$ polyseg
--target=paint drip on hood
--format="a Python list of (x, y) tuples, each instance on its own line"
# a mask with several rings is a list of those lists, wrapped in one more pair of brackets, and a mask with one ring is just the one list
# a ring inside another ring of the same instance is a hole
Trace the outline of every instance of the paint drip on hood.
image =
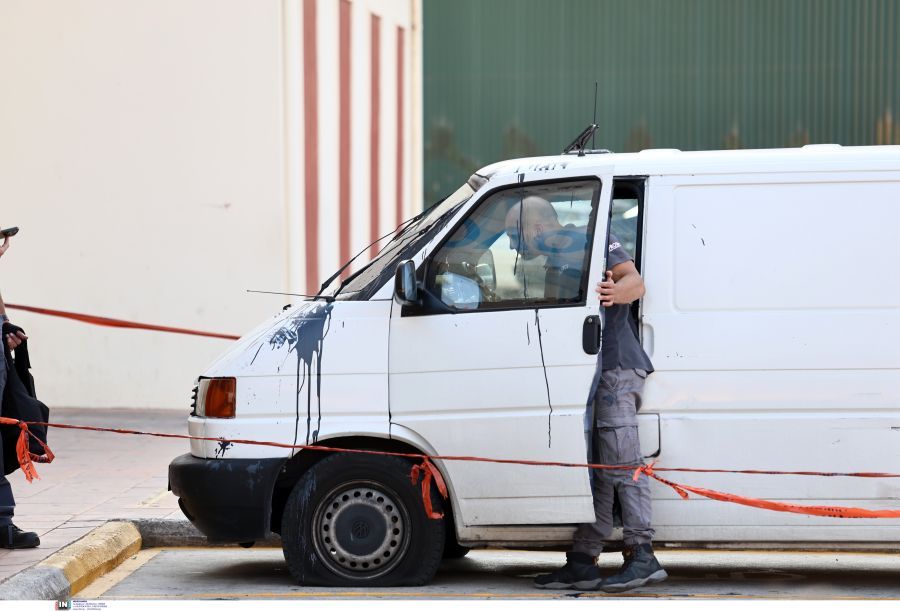
[[(331, 313), (334, 303), (306, 303), (298, 308), (269, 339), (270, 346), (276, 350), (288, 345), (288, 354), (295, 352), (297, 361), (296, 378), (296, 414), (294, 440), (295, 445), (297, 441), (300, 413), (300, 397), (302, 390), (306, 387), (307, 428), (305, 444), (316, 443), (321, 425), (321, 368), (324, 343), (324, 339), (330, 329)], [(317, 409), (317, 419), (316, 428), (312, 430), (312, 385), (313, 363), (315, 363), (315, 378)]]

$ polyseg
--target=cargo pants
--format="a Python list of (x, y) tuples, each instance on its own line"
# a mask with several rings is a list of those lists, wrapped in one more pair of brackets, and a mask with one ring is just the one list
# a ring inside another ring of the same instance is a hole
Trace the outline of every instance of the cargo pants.
[[(636, 414), (641, 405), (641, 397), (647, 372), (643, 370), (617, 368), (604, 371), (593, 400), (593, 425), (591, 435), (592, 462), (613, 465), (634, 465), (643, 463), (640, 449)], [(600, 554), (613, 529), (613, 506), (616, 493), (621, 506), (625, 546), (650, 543), (655, 532), (651, 525), (651, 505), (648, 478), (643, 477), (633, 480), (633, 470), (594, 470), (591, 474), (595, 522), (579, 525), (574, 536), (574, 544), (571, 551), (596, 556)]]
[[(3, 474), (3, 451), (2, 443), (0, 443), (0, 526), (8, 525), (12, 523), (15, 503), (11, 486), (8, 480)], [(5, 358), (0, 357), (0, 389), (0, 403), (1, 405), (7, 377), (7, 363)], [(1, 337), (0, 341), (3, 341)]]

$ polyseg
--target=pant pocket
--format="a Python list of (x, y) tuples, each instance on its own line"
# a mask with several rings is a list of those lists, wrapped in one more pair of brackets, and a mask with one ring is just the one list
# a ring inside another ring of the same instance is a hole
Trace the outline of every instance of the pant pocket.
[(620, 427), (602, 427), (598, 429), (597, 438), (599, 458), (603, 464), (618, 465), (631, 465), (640, 463), (641, 459), (638, 435), (636, 426), (624, 426)]
[(601, 381), (602, 386), (606, 388), (608, 392), (615, 394), (621, 383), (621, 374), (622, 370), (620, 368), (604, 370), (602, 370)]

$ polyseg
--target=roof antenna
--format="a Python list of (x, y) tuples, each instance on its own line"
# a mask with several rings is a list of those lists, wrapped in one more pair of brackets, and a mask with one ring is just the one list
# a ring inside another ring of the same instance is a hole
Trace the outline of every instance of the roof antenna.
[(588, 140), (591, 138), (598, 127), (596, 124), (591, 124), (576, 137), (564, 150), (562, 154), (568, 154), (576, 150), (578, 151), (578, 156), (585, 156), (585, 146)]
[(606, 149), (593, 149), (595, 141), (595, 133), (598, 128), (596, 121), (598, 93), (598, 82), (595, 81), (593, 122), (584, 130), (563, 150), (562, 154), (569, 154), (577, 150), (578, 157), (585, 156), (585, 148), (589, 139), (592, 147), (591, 153), (609, 153), (610, 151)]

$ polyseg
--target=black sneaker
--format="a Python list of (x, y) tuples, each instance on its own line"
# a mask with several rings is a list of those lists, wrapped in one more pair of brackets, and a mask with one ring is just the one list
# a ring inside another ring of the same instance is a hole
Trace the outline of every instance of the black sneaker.
[(650, 543), (626, 547), (623, 553), (624, 563), (620, 572), (605, 579), (600, 587), (604, 592), (617, 593), (643, 586), (664, 581), (668, 576), (655, 557)]
[(538, 576), (534, 581), (534, 587), (544, 589), (566, 589), (591, 590), (596, 589), (603, 581), (599, 568), (595, 563), (595, 559), (585, 554), (569, 552), (567, 556), (567, 562), (563, 567), (551, 573)]
[(0, 548), (11, 549), (18, 549), (33, 548), (40, 545), (40, 540), (38, 536), (35, 532), (27, 532), (23, 531), (13, 524), (0, 526)]

